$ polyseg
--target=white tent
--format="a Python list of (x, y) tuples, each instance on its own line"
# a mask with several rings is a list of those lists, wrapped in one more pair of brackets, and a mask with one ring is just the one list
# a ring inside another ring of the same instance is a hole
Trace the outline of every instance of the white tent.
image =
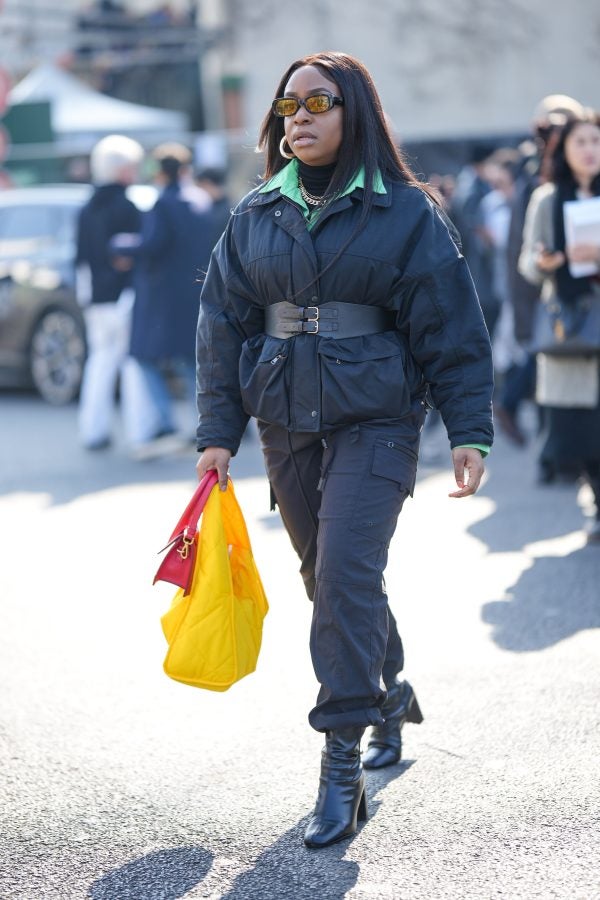
[(188, 118), (185, 112), (167, 110), (135, 104), (115, 99), (94, 90), (70, 74), (50, 64), (43, 64), (33, 70), (11, 90), (9, 97), (10, 106), (45, 101), (50, 103), (52, 127), (58, 143), (87, 150), (93, 142), (107, 134), (118, 133), (148, 141), (172, 139), (183, 136), (188, 131)]

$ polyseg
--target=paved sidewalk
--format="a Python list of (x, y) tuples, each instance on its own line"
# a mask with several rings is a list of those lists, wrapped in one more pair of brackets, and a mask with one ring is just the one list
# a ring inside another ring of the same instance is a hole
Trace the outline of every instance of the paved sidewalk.
[(270, 602), (258, 671), (221, 695), (172, 683), (161, 671), (165, 647), (158, 621), (173, 592), (167, 585), (151, 586), (157, 554), (193, 488), (194, 453), (135, 465), (117, 449), (93, 458), (76, 449), (74, 409), (51, 409), (32, 399), (0, 397), (4, 437), (0, 445), (0, 797), (0, 899), (11, 900), (174, 900), (180, 898), (295, 900), (485, 900), (493, 898), (593, 900), (600, 897), (599, 826), (600, 547), (587, 546), (580, 528), (588, 493), (573, 486), (536, 487), (534, 447), (517, 451), (499, 436), (480, 495), (465, 501), (450, 500), (451, 468), (422, 467), (414, 501), (406, 504), (391, 552), (386, 584), (407, 648), (407, 671), (426, 717), (423, 725), (406, 727), (404, 764), (367, 777), (371, 817), (355, 838), (321, 852), (304, 849), (301, 836), (316, 794), (321, 739), (305, 722), (316, 691), (307, 648), (310, 611), (279, 516), (268, 512), (268, 490), (256, 441), (246, 442), (232, 470)]

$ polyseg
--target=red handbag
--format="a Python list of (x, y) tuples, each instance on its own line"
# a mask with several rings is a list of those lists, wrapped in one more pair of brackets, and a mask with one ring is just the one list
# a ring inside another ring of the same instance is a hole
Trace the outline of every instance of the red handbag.
[(198, 541), (198, 522), (211, 491), (218, 481), (218, 473), (214, 469), (206, 472), (169, 538), (169, 542), (163, 550), (169, 548), (168, 552), (159, 567), (153, 580), (153, 584), (159, 581), (165, 581), (183, 588), (184, 596), (188, 595), (191, 588)]

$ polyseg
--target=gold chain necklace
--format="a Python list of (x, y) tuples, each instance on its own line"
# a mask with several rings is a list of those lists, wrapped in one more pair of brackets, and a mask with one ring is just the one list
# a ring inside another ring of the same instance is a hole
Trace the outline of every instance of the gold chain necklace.
[(298, 176), (298, 186), (302, 197), (306, 204), (315, 207), (319, 207), (324, 205), (331, 199), (326, 195), (319, 197), (310, 194), (305, 187), (300, 176)]

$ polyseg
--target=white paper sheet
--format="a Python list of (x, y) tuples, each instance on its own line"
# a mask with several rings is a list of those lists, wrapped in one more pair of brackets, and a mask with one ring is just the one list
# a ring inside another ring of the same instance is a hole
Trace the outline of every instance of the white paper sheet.
[[(600, 247), (600, 196), (581, 200), (565, 202), (563, 206), (564, 212), (565, 238), (567, 248), (580, 244), (590, 244)], [(598, 265), (594, 263), (579, 263), (569, 262), (569, 273), (575, 278), (597, 274), (600, 270)]]

